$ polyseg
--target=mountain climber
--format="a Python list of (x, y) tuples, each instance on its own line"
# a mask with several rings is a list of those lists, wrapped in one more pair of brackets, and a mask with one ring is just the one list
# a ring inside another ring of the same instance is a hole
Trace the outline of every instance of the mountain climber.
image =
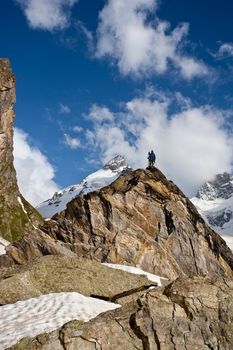
[(149, 165), (147, 166), (151, 167), (154, 167), (155, 162), (156, 158), (155, 154), (153, 150), (150, 151), (152, 152), (148, 152), (148, 157)]

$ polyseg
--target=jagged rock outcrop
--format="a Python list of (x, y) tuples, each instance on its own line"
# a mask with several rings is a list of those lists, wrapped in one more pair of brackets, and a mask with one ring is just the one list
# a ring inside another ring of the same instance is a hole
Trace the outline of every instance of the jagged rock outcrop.
[(137, 349), (150, 350), (231, 350), (233, 346), (233, 284), (232, 280), (220, 279), (213, 281), (206, 278), (197, 277), (193, 279), (184, 279), (180, 278), (163, 288), (146, 291), (140, 297), (116, 310), (107, 312), (86, 323), (76, 321), (68, 323), (58, 330), (48, 334), (43, 334), (33, 339), (24, 339), (9, 349), (14, 350), (46, 350), (50, 349), (63, 350), (72, 350), (76, 349), (83, 350), (133, 350)]
[(71, 251), (72, 250), (67, 249), (61, 241), (56, 241), (40, 230), (34, 228), (30, 230), (30, 233), (26, 234), (18, 241), (6, 247), (7, 254), (3, 255), (0, 255), (0, 268), (4, 268), (12, 266), (16, 264), (21, 264), (25, 265), (29, 262), (35, 260), (35, 259), (45, 255), (53, 255), (73, 257), (77, 255)]
[(16, 178), (16, 174), (13, 163), (13, 126), (15, 113), (13, 108), (15, 101), (15, 77), (12, 73), (9, 61), (6, 59), (0, 59), (0, 235), (9, 241), (13, 241), (21, 237), (26, 230), (32, 228), (32, 224), (37, 225), (43, 220), (36, 211), (22, 196), (19, 191)]

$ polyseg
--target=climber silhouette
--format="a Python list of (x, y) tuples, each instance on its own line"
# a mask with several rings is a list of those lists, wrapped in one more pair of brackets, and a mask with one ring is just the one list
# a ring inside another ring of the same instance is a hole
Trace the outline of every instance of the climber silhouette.
[(155, 154), (153, 150), (150, 151), (152, 152), (148, 152), (148, 158), (147, 158), (149, 163), (148, 166), (150, 167), (154, 167), (155, 162), (156, 158)]

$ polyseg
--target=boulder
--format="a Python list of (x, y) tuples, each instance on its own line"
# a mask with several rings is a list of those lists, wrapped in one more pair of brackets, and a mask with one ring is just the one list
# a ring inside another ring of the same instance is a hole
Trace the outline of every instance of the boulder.
[(18, 266), (10, 268), (0, 269), (0, 305), (14, 303), (20, 300), (24, 300), (39, 296), (43, 294), (69, 292), (78, 292), (86, 296), (90, 296), (114, 302), (121, 299), (125, 303), (124, 299), (132, 294), (143, 291), (151, 286), (156, 285), (156, 283), (149, 281), (146, 276), (133, 274), (123, 271), (110, 268), (95, 261), (91, 261), (83, 258), (62, 256), (52, 256), (52, 255), (37, 259), (31, 264), (24, 266)]

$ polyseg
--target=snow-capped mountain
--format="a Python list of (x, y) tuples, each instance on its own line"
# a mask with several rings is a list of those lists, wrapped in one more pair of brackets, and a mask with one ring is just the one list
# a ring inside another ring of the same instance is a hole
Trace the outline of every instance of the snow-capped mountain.
[(68, 202), (69, 202), (78, 195), (80, 195), (97, 190), (112, 183), (119, 175), (126, 171), (130, 169), (124, 157), (118, 155), (111, 160), (101, 169), (93, 173), (88, 176), (79, 184), (73, 185), (66, 188), (60, 191), (55, 193), (52, 198), (45, 201), (38, 205), (36, 208), (45, 218), (51, 218), (55, 214), (65, 209)]
[(209, 225), (225, 239), (229, 246), (233, 249), (233, 176), (227, 173), (225, 173), (216, 175), (215, 179), (211, 181), (206, 182), (198, 191), (196, 197), (192, 198), (191, 200), (198, 210), (199, 212)]

